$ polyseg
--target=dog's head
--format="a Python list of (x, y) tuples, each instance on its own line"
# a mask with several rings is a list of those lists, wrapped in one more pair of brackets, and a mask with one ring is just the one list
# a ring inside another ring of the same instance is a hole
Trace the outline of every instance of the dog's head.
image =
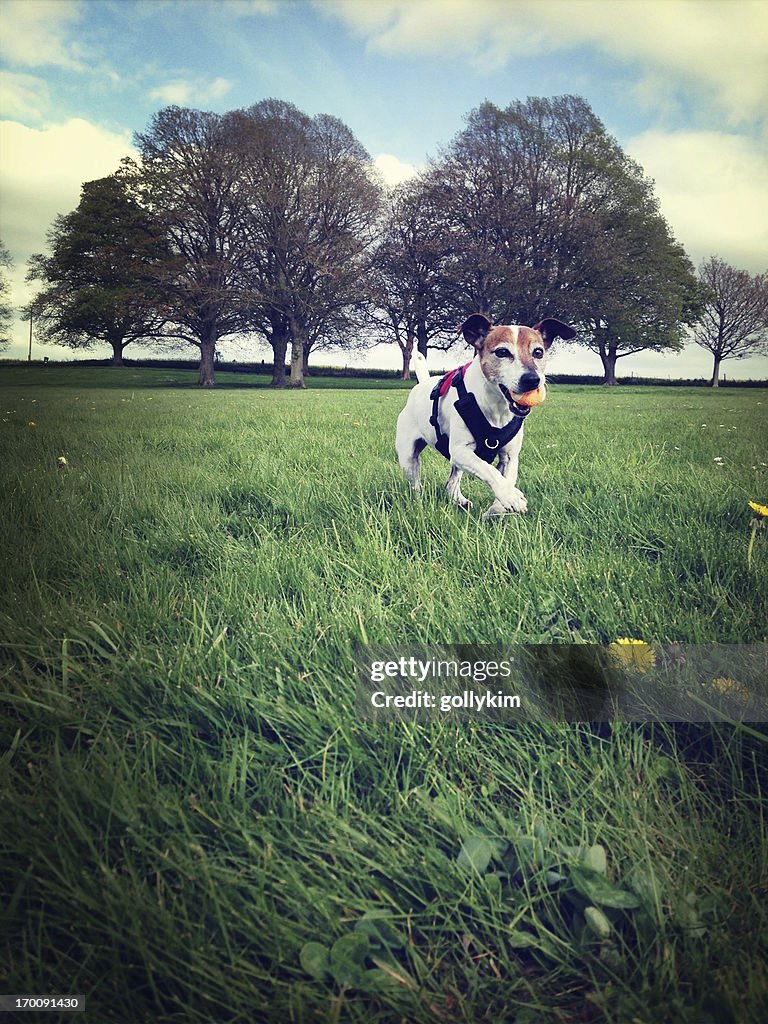
[(554, 340), (558, 337), (568, 340), (575, 336), (575, 329), (554, 318), (545, 318), (533, 327), (510, 325), (493, 325), (484, 314), (473, 314), (462, 324), (461, 331), (466, 341), (476, 349), (484, 375), (491, 383), (499, 386), (511, 404), (512, 396), (519, 395), (535, 390), (545, 382), (544, 369), (548, 352)]

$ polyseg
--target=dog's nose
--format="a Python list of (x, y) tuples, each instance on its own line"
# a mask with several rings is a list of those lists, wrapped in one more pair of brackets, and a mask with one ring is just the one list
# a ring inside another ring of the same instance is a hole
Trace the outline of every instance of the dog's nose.
[(541, 382), (540, 376), (534, 372), (526, 372), (521, 377), (519, 383), (518, 393), (523, 394), (537, 389)]

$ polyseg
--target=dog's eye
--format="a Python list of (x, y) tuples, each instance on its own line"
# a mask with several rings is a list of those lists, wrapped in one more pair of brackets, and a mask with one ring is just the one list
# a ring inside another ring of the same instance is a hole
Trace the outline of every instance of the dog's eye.
[(509, 349), (503, 347), (499, 347), (494, 350), (495, 354), (498, 358), (513, 358), (512, 354)]
[(541, 359), (544, 355), (544, 351), (542, 347), (538, 347), (533, 350), (532, 354), (535, 359)]

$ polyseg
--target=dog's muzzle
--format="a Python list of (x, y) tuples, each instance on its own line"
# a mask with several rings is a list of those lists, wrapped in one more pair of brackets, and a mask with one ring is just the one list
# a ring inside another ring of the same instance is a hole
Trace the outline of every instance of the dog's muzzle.
[[(507, 387), (500, 382), (498, 385), (508, 404), (510, 411), (517, 416), (526, 416), (531, 410), (527, 407), (522, 405), (516, 401), (512, 394)], [(534, 388), (528, 390), (535, 390), (535, 386)]]

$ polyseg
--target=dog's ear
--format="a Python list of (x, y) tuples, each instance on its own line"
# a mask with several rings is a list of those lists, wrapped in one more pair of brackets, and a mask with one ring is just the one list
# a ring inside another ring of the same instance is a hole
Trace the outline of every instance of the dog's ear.
[(477, 313), (470, 316), (462, 325), (460, 329), (467, 343), (479, 349), (492, 325), (490, 320), (482, 314)]
[(558, 336), (568, 341), (575, 336), (576, 330), (572, 327), (554, 318), (544, 318), (533, 328), (541, 333), (541, 334), (548, 348)]

